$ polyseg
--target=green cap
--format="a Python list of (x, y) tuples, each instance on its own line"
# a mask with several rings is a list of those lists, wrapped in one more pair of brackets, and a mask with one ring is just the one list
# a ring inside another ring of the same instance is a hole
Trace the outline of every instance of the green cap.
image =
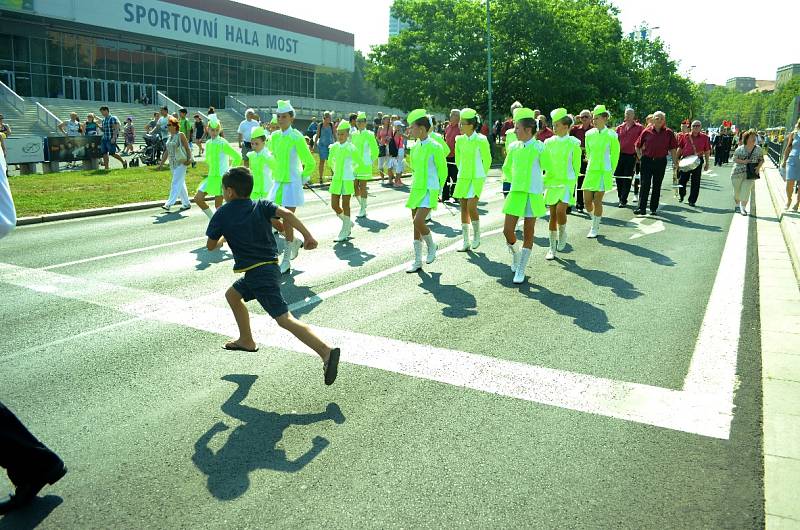
[(427, 117), (427, 111), (421, 108), (413, 110), (408, 114), (407, 119), (408, 123), (410, 124), (423, 117)]
[(460, 118), (466, 120), (472, 119), (476, 117), (477, 113), (474, 109), (470, 108), (465, 108), (460, 110)]
[(606, 113), (610, 116), (610, 112), (607, 110), (605, 105), (596, 105), (591, 113), (596, 117), (601, 114)]
[(345, 131), (349, 132), (350, 130), (350, 123), (343, 119), (337, 128), (338, 131)]
[(566, 117), (568, 113), (567, 109), (563, 108), (557, 108), (550, 112), (551, 121), (554, 123)]
[(263, 127), (258, 126), (253, 129), (251, 133), (251, 138), (255, 138), (262, 137), (266, 138), (267, 134), (267, 133), (263, 128)]
[(360, 121), (365, 121), (367, 120), (367, 116), (365, 112), (361, 111), (359, 111), (357, 115), (357, 120)]
[(210, 116), (208, 123), (209, 128), (214, 129), (216, 129), (220, 127), (220, 122), (215, 113)]
[(530, 108), (522, 107), (523, 108), (518, 108), (514, 110), (513, 117), (514, 121), (519, 121), (527, 118), (534, 119), (535, 117), (534, 111)]
[(273, 115), (270, 121), (270, 124), (278, 124), (278, 122), (277, 115)]

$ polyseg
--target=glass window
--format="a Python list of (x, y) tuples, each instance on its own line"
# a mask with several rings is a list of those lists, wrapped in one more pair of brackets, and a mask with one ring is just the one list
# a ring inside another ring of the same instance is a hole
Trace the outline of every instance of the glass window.
[(61, 66), (62, 62), (61, 52), (62, 53), (61, 33), (52, 31), (48, 33), (47, 48), (48, 64)]
[(9, 35), (0, 35), (0, 60), (12, 60), (14, 55), (13, 50), (12, 37)]
[[(153, 53), (149, 52), (143, 52), (142, 55), (143, 72), (145, 76), (149, 76), (151, 77), (155, 75), (155, 57)], [(152, 81), (147, 81), (145, 82), (152, 83)]]
[(161, 77), (166, 77), (167, 73), (167, 63), (166, 56), (161, 53), (156, 53), (155, 57), (156, 63), (156, 76)]
[(20, 36), (13, 36), (14, 56), (14, 60), (17, 62), (28, 62), (30, 59), (29, 50), (29, 46), (28, 37)]
[(64, 97), (63, 91), (62, 84), (60, 76), (55, 76), (51, 75), (47, 77), (47, 90), (49, 97)]
[(30, 38), (30, 59), (32, 63), (46, 64), (47, 60), (46, 57), (47, 41), (43, 39), (35, 38)]
[(45, 75), (37, 74), (31, 74), (31, 95), (37, 97), (49, 97), (47, 86), (47, 79)]
[(63, 36), (62, 55), (63, 65), (67, 67), (76, 67), (77, 65), (76, 55), (77, 49), (77, 36), (69, 34), (64, 34)]
[[(78, 61), (77, 66), (85, 68), (95, 68), (100, 69), (100, 66), (95, 64), (96, 62), (96, 49), (94, 43), (94, 39), (87, 37), (76, 37), (76, 48)], [(103, 64), (102, 69), (105, 69)]]

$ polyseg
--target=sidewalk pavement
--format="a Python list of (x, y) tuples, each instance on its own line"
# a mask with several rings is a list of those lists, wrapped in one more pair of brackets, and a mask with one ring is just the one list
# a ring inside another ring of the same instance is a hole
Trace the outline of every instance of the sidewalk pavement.
[(786, 201), (783, 181), (774, 165), (768, 160), (755, 188), (755, 208), (758, 237), (760, 317), (761, 326), (764, 483), (766, 526), (767, 530), (800, 529), (800, 300), (798, 251), (800, 247), (800, 214), (783, 212)]

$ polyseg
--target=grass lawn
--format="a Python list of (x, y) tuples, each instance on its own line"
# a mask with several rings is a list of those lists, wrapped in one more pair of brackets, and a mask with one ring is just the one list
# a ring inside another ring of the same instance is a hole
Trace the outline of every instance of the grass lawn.
[[(167, 166), (161, 171), (152, 166), (126, 169), (65, 171), (58, 173), (11, 176), (9, 181), (18, 216), (23, 217), (100, 207), (116, 206), (122, 204), (166, 199), (170, 191), (171, 174)], [(205, 177), (207, 170), (206, 164), (200, 160), (195, 168), (188, 168), (186, 179), (190, 197), (194, 194), (201, 180)], [(312, 176), (312, 183), (318, 183), (318, 174), (316, 168)], [(331, 172), (326, 164), (325, 173), (325, 180), (329, 180)], [(373, 173), (377, 175), (377, 161), (373, 167)], [(318, 156), (315, 152), (314, 156), (318, 163)]]

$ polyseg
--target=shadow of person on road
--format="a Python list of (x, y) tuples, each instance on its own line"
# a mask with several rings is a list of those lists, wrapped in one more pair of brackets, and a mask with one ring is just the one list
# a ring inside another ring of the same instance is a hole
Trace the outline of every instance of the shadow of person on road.
[(384, 229), (388, 228), (389, 224), (365, 217), (363, 218), (356, 218), (355, 224), (363, 228), (367, 229), (368, 232), (373, 233), (377, 233)]
[(199, 271), (208, 269), (213, 264), (217, 264), (234, 259), (233, 258), (232, 254), (223, 249), (210, 251), (205, 247), (201, 247), (190, 251), (195, 255), (198, 262), (195, 266), (195, 269)]
[(421, 280), (420, 287), (432, 294), (436, 301), (446, 305), (442, 310), (443, 316), (450, 318), (465, 318), (477, 315), (477, 302), (475, 296), (463, 289), (455, 285), (444, 285), (440, 282), (442, 273), (437, 272), (427, 273), (421, 270), (419, 273)]
[(159, 224), (164, 224), (170, 222), (184, 220), (190, 217), (182, 215), (178, 212), (165, 212), (165, 213), (158, 215), (151, 216), (155, 219), (152, 224), (156, 225)]
[[(715, 225), (709, 225), (695, 222), (685, 216), (667, 212), (659, 211), (657, 217), (663, 218), (666, 221), (676, 225), (692, 229), (701, 230), (711, 232), (722, 232), (722, 228)], [(687, 211), (691, 214), (692, 210)]]
[(442, 235), (447, 238), (453, 238), (461, 235), (461, 231), (440, 223), (434, 219), (430, 220), (432, 221), (428, 221), (428, 226), (431, 231), (437, 234)]
[(531, 299), (537, 300), (550, 309), (559, 314), (572, 317), (574, 324), (581, 328), (594, 333), (604, 333), (612, 329), (605, 311), (589, 303), (570, 296), (554, 293), (541, 286), (530, 283), (533, 279), (529, 276), (524, 283), (519, 285), (513, 283), (513, 273), (508, 265), (491, 261), (482, 253), (470, 253), (468, 260), (479, 267), (487, 276), (496, 277), (499, 284), (518, 291)]
[(638, 245), (634, 245), (610, 239), (600, 233), (596, 239), (599, 244), (610, 247), (619, 249), (630, 253), (636, 256), (646, 258), (652, 262), (659, 265), (672, 267), (676, 264), (670, 257), (660, 253)]
[(326, 439), (317, 435), (311, 442), (311, 448), (295, 460), (289, 460), (284, 450), (277, 447), (283, 436), (283, 431), (291, 425), (308, 425), (328, 420), (341, 424), (346, 420), (337, 403), (329, 403), (325, 411), (311, 414), (283, 414), (256, 409), (242, 404), (257, 378), (255, 375), (231, 374), (222, 377), (223, 380), (238, 384), (237, 388), (231, 396), (220, 408), (224, 413), (243, 422), (230, 433), (223, 447), (215, 452), (208, 446), (214, 436), (229, 429), (225, 423), (219, 421), (197, 440), (192, 461), (208, 478), (207, 486), (210, 493), (216, 498), (222, 500), (233, 500), (244, 494), (250, 486), (249, 473), (261, 469), (266, 469), (290, 473), (299, 471), (309, 463), (331, 443)]
[[(288, 305), (312, 299), (316, 296), (316, 292), (307, 286), (295, 284), (295, 276), (302, 272), (292, 269), (290, 273), (282, 276), (281, 291)], [(321, 303), (321, 301), (316, 301), (298, 308), (290, 310), (294, 316), (298, 316), (310, 313), (313, 309)]]
[(347, 262), (348, 266), (353, 267), (357, 267), (363, 265), (368, 261), (376, 257), (374, 255), (363, 251), (354, 245), (349, 241), (345, 241), (341, 242), (336, 242), (333, 247), (335, 255), (341, 260)]
[(569, 260), (558, 258), (564, 265), (564, 269), (581, 277), (600, 287), (609, 287), (616, 296), (625, 299), (634, 299), (643, 295), (638, 291), (632, 283), (618, 276), (604, 271), (584, 268), (579, 265), (573, 260)]
[(57, 507), (63, 503), (63, 499), (59, 496), (55, 495), (47, 495), (43, 497), (37, 497), (27, 505), (23, 507), (11, 512), (0, 518), (0, 530), (31, 530), (37, 528)]

